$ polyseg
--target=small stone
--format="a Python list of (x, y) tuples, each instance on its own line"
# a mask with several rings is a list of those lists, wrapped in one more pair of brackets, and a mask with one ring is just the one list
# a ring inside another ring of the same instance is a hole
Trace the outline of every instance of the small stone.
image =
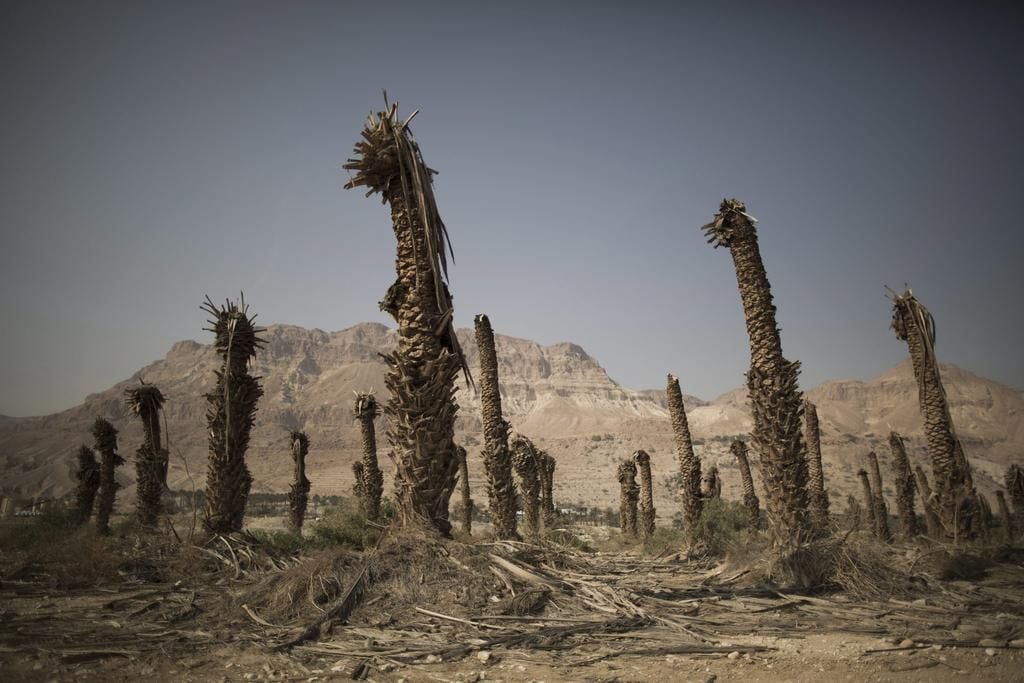
[(1005, 641), (1000, 641), (993, 639), (987, 638), (979, 641), (979, 646), (987, 648), (995, 648), (1004, 646), (1006, 644)]
[(1009, 647), (1015, 648), (1024, 649), (1024, 639), (1016, 639), (1009, 642)]
[(914, 647), (915, 643), (912, 639), (904, 639), (899, 642), (899, 647), (904, 648)]
[(996, 650), (993, 648), (986, 648), (984, 651), (986, 655), (991, 657), (996, 655)]
[(933, 644), (930, 648), (937, 651), (941, 651), (944, 647), (940, 644)]
[(477, 652), (476, 658), (482, 663), (485, 664), (493, 663), (493, 653), (490, 651), (486, 651), (482, 650), (482, 651)]
[(735, 660), (739, 658), (741, 654), (737, 651), (733, 651), (728, 654), (727, 657), (730, 660)]
[(431, 664), (440, 663), (443, 659), (438, 655), (432, 654), (427, 656), (425, 659), (425, 664)]
[(927, 600), (924, 598), (920, 598), (912, 601), (913, 606), (914, 605), (927, 605)]
[(520, 673), (524, 673), (526, 671), (526, 667), (525, 666), (520, 664), (515, 666), (515, 670)]

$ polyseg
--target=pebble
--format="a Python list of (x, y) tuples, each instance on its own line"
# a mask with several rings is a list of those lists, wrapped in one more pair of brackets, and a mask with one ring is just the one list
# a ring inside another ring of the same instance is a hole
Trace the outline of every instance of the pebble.
[(727, 657), (730, 660), (735, 660), (739, 658), (741, 654), (737, 651), (733, 651), (728, 654)]
[(522, 673), (526, 671), (526, 667), (525, 666), (520, 664), (515, 666), (515, 670), (520, 673)]
[(985, 652), (986, 655), (991, 657), (996, 655), (996, 650), (992, 648), (986, 648), (984, 652)]
[(440, 663), (443, 659), (438, 655), (432, 654), (425, 657), (425, 664), (431, 664)]
[(912, 639), (904, 639), (899, 642), (899, 647), (913, 647), (915, 644)]
[(476, 656), (478, 660), (482, 663), (487, 664), (492, 662), (493, 653), (489, 651), (479, 651)]
[(1009, 641), (1009, 646), (1015, 648), (1020, 648), (1024, 649), (1024, 639), (1017, 639)]

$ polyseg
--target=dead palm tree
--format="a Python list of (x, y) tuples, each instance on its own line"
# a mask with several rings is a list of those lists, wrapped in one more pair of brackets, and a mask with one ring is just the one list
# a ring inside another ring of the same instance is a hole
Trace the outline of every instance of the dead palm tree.
[(876, 452), (870, 451), (867, 456), (869, 463), (873, 505), (874, 511), (873, 519), (875, 526), (875, 536), (886, 542), (891, 541), (891, 533), (888, 522), (888, 511), (883, 494), (883, 486), (881, 478), (879, 463)]
[(143, 426), (143, 443), (137, 451), (136, 456), (137, 491), (137, 515), (142, 524), (150, 526), (156, 524), (160, 509), (161, 495), (166, 486), (166, 479), (169, 459), (167, 451), (161, 445), (160, 411), (166, 399), (157, 387), (140, 380), (141, 384), (126, 391), (126, 402), (131, 412), (140, 418)]
[(469, 481), (467, 457), (465, 448), (457, 446), (457, 454), (459, 465), (459, 479), (460, 483), (462, 507), (461, 511), (462, 519), (462, 532), (470, 536), (472, 528), (472, 520), (474, 508), (474, 503), (471, 497)]
[(358, 460), (352, 463), (353, 481), (352, 490), (353, 496), (357, 499), (360, 510), (365, 516), (366, 511), (365, 472), (365, 467), (362, 461)]
[(249, 365), (265, 342), (257, 335), (264, 330), (254, 324), (255, 316), (250, 317), (243, 295), (239, 303), (228, 301), (222, 306), (215, 305), (208, 297), (202, 307), (211, 317), (207, 330), (215, 335), (215, 349), (221, 360), (221, 367), (215, 373), (216, 384), (213, 391), (206, 395), (210, 459), (207, 471), (206, 509), (205, 527), (213, 533), (229, 533), (241, 530), (252, 480), (245, 458), (259, 398), (264, 394), (259, 379), (249, 374)]
[(864, 499), (864, 506), (866, 509), (871, 531), (873, 535), (878, 536), (877, 508), (875, 504), (873, 492), (869, 480), (867, 470), (861, 469), (856, 473), (862, 484)]
[(620, 486), (620, 503), (619, 518), (620, 528), (623, 536), (630, 539), (636, 539), (638, 530), (637, 513), (639, 491), (636, 481), (636, 466), (632, 460), (624, 460), (618, 465), (617, 476)]
[(1014, 514), (1022, 525), (1024, 525), (1024, 468), (1012, 463), (1008, 468), (1004, 478), (1005, 487), (1010, 499)]
[(384, 410), (389, 419), (388, 437), (396, 467), (396, 501), (401, 525), (424, 524), (432, 526), (446, 536), (450, 535), (449, 503), (455, 484), (458, 466), (454, 441), (454, 425), (457, 411), (455, 379), (460, 370), (470, 377), (452, 322), (452, 298), (446, 285), (447, 273), (446, 247), (451, 252), (446, 229), (439, 215), (432, 190), (432, 169), (428, 169), (408, 126), (412, 116), (404, 121), (398, 118), (397, 105), (386, 105), (387, 111), (370, 115), (355, 150), (356, 158), (348, 160), (344, 168), (356, 172), (345, 188), (367, 187), (367, 195), (379, 193), (390, 206), (393, 230), (397, 241), (396, 278), (380, 306), (392, 315), (399, 326), (397, 350), (385, 356), (389, 401)]
[(899, 511), (900, 526), (902, 536), (907, 539), (912, 538), (918, 534), (917, 520), (914, 506), (915, 488), (914, 475), (911, 468), (902, 437), (895, 432), (891, 432), (889, 439), (890, 446), (893, 458), (892, 468), (896, 485), (897, 507)]
[(311, 486), (310, 480), (306, 477), (305, 464), (309, 449), (310, 442), (308, 437), (303, 431), (290, 431), (290, 439), (291, 453), (294, 465), (293, 483), (288, 494), (291, 524), (296, 531), (301, 532), (308, 503), (308, 496)]
[(514, 468), (519, 478), (519, 489), (521, 493), (524, 526), (528, 535), (535, 536), (540, 533), (540, 513), (541, 503), (540, 498), (542, 486), (540, 476), (541, 459), (536, 447), (527, 437), (516, 434), (511, 437), (509, 444), (512, 455)]
[(508, 424), (503, 418), (502, 413), (496, 352), (493, 332), (488, 316), (481, 314), (475, 317), (475, 336), (480, 358), (480, 378), (479, 382), (484, 443), (483, 457), (487, 482), (490, 515), (496, 536), (504, 540), (518, 540), (516, 525), (516, 494), (512, 474), (512, 459), (508, 444)]
[(820, 441), (820, 429), (816, 406), (808, 400), (804, 400), (805, 436), (807, 447), (808, 495), (812, 519), (816, 527), (820, 530), (826, 530), (829, 525), (829, 500), (824, 479)]
[(802, 395), (798, 387), (799, 363), (784, 359), (770, 287), (761, 257), (753, 218), (747, 214), (745, 205), (734, 199), (722, 201), (719, 213), (703, 228), (713, 246), (728, 248), (733, 260), (745, 316), (751, 354), (751, 365), (747, 375), (747, 383), (754, 424), (751, 438), (760, 458), (772, 547), (777, 560), (793, 558), (810, 535), (811, 526), (808, 519), (807, 462), (800, 425)]
[(637, 450), (633, 456), (639, 476), (639, 484), (640, 488), (638, 506), (638, 530), (641, 538), (644, 542), (653, 535), (655, 528), (656, 512), (653, 499), (653, 486), (650, 457), (644, 450)]
[(849, 522), (849, 526), (851, 530), (856, 528), (860, 525), (861, 517), (861, 507), (855, 496), (850, 493), (847, 497), (847, 515)]
[(926, 529), (927, 535), (932, 538), (940, 538), (942, 534), (942, 526), (937, 513), (934, 507), (934, 501), (932, 491), (924, 469), (919, 465), (915, 465), (915, 481), (922, 500), (922, 505), (925, 513)]
[(543, 466), (542, 473), (541, 512), (542, 522), (544, 529), (549, 529), (553, 528), (555, 519), (555, 508), (553, 500), (553, 480), (556, 467), (556, 460), (546, 451), (541, 451)]
[(80, 525), (88, 521), (91, 516), (97, 491), (100, 483), (100, 467), (95, 457), (93, 450), (82, 444), (78, 452), (78, 468), (76, 474), (77, 483), (75, 497), (75, 513), (76, 523)]
[(752, 528), (758, 529), (760, 518), (759, 500), (756, 494), (755, 490), (745, 442), (738, 439), (733, 441), (730, 448), (732, 453), (737, 459), (741, 476), (744, 495), (743, 503), (749, 513)]
[(721, 479), (717, 466), (713, 466), (702, 476), (701, 485), (701, 494), (705, 501), (714, 498), (720, 498), (722, 489)]
[(110, 534), (109, 519), (114, 507), (116, 492), (119, 486), (116, 480), (115, 468), (121, 465), (125, 462), (117, 453), (117, 431), (109, 421), (98, 417), (93, 424), (92, 433), (94, 437), (94, 450), (100, 454), (101, 461), (100, 468), (100, 476), (96, 517), (97, 532), (102, 535)]
[(365, 515), (372, 520), (378, 519), (380, 515), (380, 508), (383, 495), (383, 474), (378, 462), (374, 420), (381, 413), (373, 392), (356, 394), (354, 414), (360, 423), (363, 454), (362, 467), (362, 489), (363, 493), (362, 502)]
[(701, 463), (694, 451), (681, 391), (678, 379), (674, 375), (668, 374), (666, 394), (674, 438), (680, 476), (680, 488), (679, 492), (683, 517), (683, 528), (692, 540), (702, 511), (703, 503), (700, 490), (701, 478)]
[(954, 540), (975, 538), (980, 532), (982, 521), (977, 497), (969, 465), (960, 442), (956, 436), (935, 353), (935, 325), (933, 317), (908, 289), (903, 295), (892, 294), (893, 302), (892, 328), (899, 339), (907, 343), (918, 387), (920, 408), (924, 418), (926, 439), (934, 477), (934, 507), (945, 536)]

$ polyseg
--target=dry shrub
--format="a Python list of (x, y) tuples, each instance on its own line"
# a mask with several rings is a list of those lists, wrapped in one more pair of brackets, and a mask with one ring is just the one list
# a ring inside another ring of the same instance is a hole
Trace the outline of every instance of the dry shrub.
[(316, 552), (295, 565), (279, 572), (270, 573), (244, 593), (245, 601), (258, 606), (263, 617), (274, 623), (285, 623), (302, 618), (318, 610), (323, 609), (343, 592), (361, 567), (361, 554), (339, 547)]

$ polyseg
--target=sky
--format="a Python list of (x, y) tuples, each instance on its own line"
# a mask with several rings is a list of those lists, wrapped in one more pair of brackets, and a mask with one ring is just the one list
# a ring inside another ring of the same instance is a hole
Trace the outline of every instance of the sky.
[(0, 273), (0, 414), (21, 416), (65, 410), (162, 357), (176, 340), (209, 341), (200, 302), (244, 294), (261, 321), (337, 330), (365, 321), (391, 322), (376, 306), (394, 277), (394, 241), (386, 206), (358, 191), (345, 191), (343, 169), (369, 111), (383, 107), (383, 88), (405, 113), (420, 110), (412, 128), (428, 165), (439, 171), (434, 190), (456, 254), (450, 273), (458, 327), (486, 311), (497, 332), (548, 344), (573, 340), (599, 361), (614, 380), (630, 388), (664, 387), (666, 372), (678, 375), (685, 391), (708, 399), (741, 385), (750, 355), (730, 253), (707, 245), (701, 231), (726, 196), (742, 199), (755, 218), (788, 358), (802, 360), (804, 388), (832, 378), (871, 378), (904, 360), (907, 348), (892, 335), (885, 288), (909, 285), (936, 317), (938, 358), (1015, 387), (1024, 387), (1024, 231), (1014, 208), (1024, 181), (1024, 15), (1010, 3), (650, 2), (67, 2), (6, 0), (0, 4)]

